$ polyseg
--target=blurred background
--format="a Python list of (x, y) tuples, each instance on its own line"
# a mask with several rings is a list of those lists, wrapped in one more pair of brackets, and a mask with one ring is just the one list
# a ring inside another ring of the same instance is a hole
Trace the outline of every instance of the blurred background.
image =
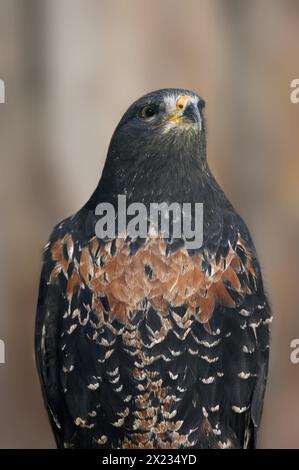
[(0, 77), (6, 84), (6, 104), (0, 104), (0, 192), (1, 218), (0, 245), (1, 262), (0, 277), (0, 338), (6, 342), (6, 364), (0, 364), (0, 448), (30, 448), (55, 447), (43, 406), (33, 358), (33, 333), (42, 248), (54, 224), (79, 209), (91, 194), (100, 176), (111, 135), (120, 117), (132, 101), (148, 91), (163, 87), (190, 88), (202, 95), (207, 102), (206, 115), (208, 122), (208, 158), (213, 172), (236, 208), (245, 219), (253, 235), (262, 264), (266, 288), (272, 303), (275, 319), (272, 328), (272, 346), (270, 372), (259, 444), (261, 448), (299, 447), (299, 366), (290, 362), (290, 341), (299, 337), (298, 285), (299, 273), (298, 237), (299, 233), (299, 141), (298, 136), (299, 106), (290, 102), (290, 82), (299, 76), (299, 2), (295, 0), (184, 0), (25, 0), (0, 0)]

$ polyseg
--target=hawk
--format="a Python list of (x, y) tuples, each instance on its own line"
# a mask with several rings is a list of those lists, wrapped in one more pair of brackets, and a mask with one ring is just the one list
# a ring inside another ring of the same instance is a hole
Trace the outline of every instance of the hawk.
[[(112, 138), (101, 178), (92, 196), (78, 212), (55, 227), (45, 248), (44, 252), (37, 311), (35, 345), (37, 366), (45, 403), (58, 448), (252, 448), (256, 446), (256, 437), (261, 417), (268, 369), (270, 308), (264, 291), (261, 271), (255, 248), (248, 229), (213, 177), (206, 159), (206, 137), (203, 99), (191, 91), (182, 89), (163, 89), (149, 93), (132, 104), (119, 122)], [(96, 231), (98, 203), (109, 203), (115, 210), (115, 218), (119, 217), (117, 203), (118, 195), (125, 195), (128, 204), (141, 203), (147, 208), (154, 203), (203, 203), (202, 244), (191, 249), (183, 232), (180, 237), (166, 236), (159, 231), (142, 237), (130, 234), (98, 237)]]

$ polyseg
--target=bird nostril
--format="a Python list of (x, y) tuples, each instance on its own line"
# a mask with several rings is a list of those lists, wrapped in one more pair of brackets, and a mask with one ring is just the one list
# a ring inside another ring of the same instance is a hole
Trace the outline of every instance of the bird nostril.
[(190, 98), (190, 96), (181, 96), (177, 99), (176, 104), (177, 109), (181, 111), (182, 110), (186, 107), (186, 105)]

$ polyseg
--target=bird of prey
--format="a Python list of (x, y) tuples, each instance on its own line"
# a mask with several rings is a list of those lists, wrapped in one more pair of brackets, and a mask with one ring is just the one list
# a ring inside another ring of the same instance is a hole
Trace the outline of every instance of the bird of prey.
[[(119, 122), (112, 138), (101, 178), (90, 199), (78, 212), (55, 227), (44, 250), (36, 323), (36, 361), (46, 407), (58, 448), (123, 448), (252, 448), (256, 446), (256, 437), (261, 417), (268, 369), (270, 308), (265, 293), (257, 254), (247, 227), (213, 177), (206, 159), (206, 137), (203, 99), (189, 89), (163, 89), (149, 93), (132, 104)], [(167, 238), (161, 231), (141, 237), (133, 234), (99, 237), (96, 233), (98, 203), (109, 203), (115, 210), (115, 218), (119, 216), (117, 203), (119, 195), (125, 195), (127, 204), (141, 203), (147, 208), (153, 203), (203, 203), (202, 244), (191, 249), (183, 232), (179, 238), (170, 233)]]

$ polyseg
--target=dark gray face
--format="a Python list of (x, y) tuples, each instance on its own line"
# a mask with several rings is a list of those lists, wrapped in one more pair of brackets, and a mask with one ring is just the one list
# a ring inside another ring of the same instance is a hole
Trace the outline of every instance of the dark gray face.
[(139, 200), (150, 199), (153, 194), (158, 195), (166, 200), (169, 194), (175, 195), (179, 188), (186, 187), (190, 191), (198, 185), (198, 179), (203, 172), (203, 167), (206, 163), (205, 156), (205, 128), (202, 110), (204, 106), (204, 101), (191, 91), (180, 89), (163, 89), (148, 94), (133, 103), (122, 118), (116, 129), (112, 138), (102, 176), (101, 185), (102, 192), (110, 193), (113, 189), (114, 193), (131, 195), (132, 199)]
[(144, 137), (145, 134), (156, 140), (159, 136), (172, 135), (176, 134), (183, 138), (182, 133), (195, 134), (199, 134), (202, 129), (202, 109), (204, 106), (204, 101), (198, 96), (191, 91), (180, 89), (163, 89), (148, 94), (133, 103), (121, 120), (117, 128), (117, 132), (122, 134), (127, 133), (128, 137), (134, 135), (138, 138)]

